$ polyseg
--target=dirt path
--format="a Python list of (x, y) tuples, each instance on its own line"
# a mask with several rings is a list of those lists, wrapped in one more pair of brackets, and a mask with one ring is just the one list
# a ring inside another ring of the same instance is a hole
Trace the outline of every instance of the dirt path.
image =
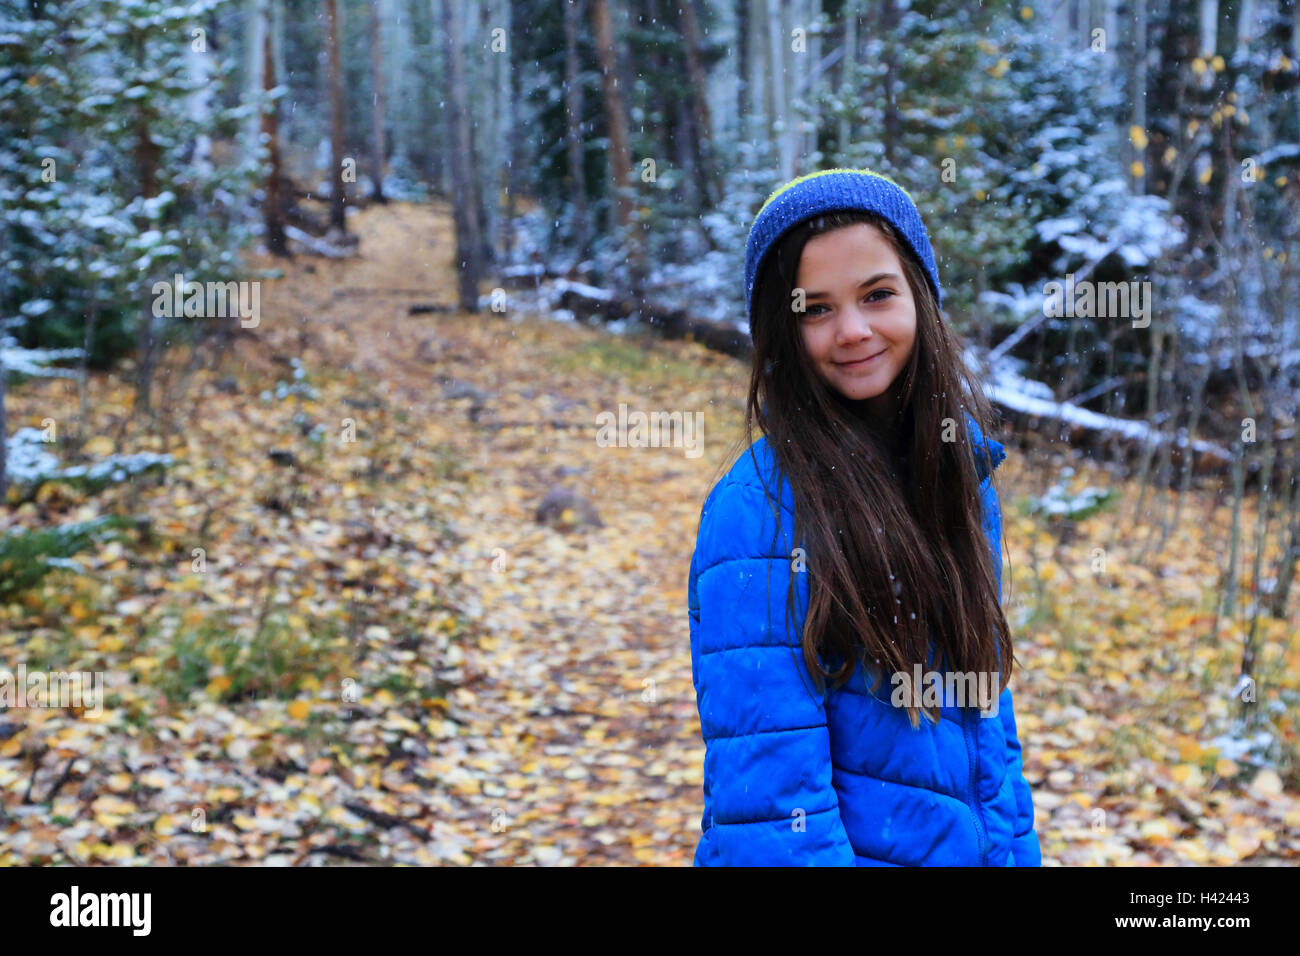
[[(698, 838), (702, 750), (690, 671), (685, 588), (699, 505), (721, 447), (691, 459), (679, 448), (604, 448), (595, 443), (595, 413), (608, 408), (699, 409), (734, 385), (719, 370), (691, 396), (666, 393), (661, 369), (695, 346), (657, 342), (641, 367), (600, 369), (602, 335), (588, 329), (506, 313), (407, 315), (410, 303), (453, 303), (449, 222), (423, 207), (400, 206), (357, 215), (363, 259), (289, 266), (290, 276), (266, 290), (267, 316), (309, 315), (304, 367), (330, 366), (355, 372), (385, 404), (384, 414), (406, 413), (406, 434), (456, 447), (464, 468), (478, 475), (471, 484), (430, 483), (383, 502), (388, 522), (416, 521), (429, 496), (464, 540), (437, 558), (439, 577), (487, 635), (465, 649), (464, 672), (482, 678), (451, 696), (466, 723), (435, 752), (434, 764), (453, 786), (453, 810), (445, 824), (464, 838), (474, 861), (688, 864)], [(537, 524), (533, 513), (549, 488), (560, 483), (595, 503), (604, 526), (564, 532)], [(273, 320), (260, 333), (274, 348), (295, 349), (298, 332)]]

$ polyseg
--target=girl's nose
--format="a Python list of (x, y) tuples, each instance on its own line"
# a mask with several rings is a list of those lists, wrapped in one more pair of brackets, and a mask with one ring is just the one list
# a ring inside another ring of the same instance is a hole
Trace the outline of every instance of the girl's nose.
[(870, 319), (859, 303), (841, 312), (841, 318), (837, 328), (837, 336), (841, 344), (851, 343), (864, 339), (869, 339), (873, 334), (870, 323)]

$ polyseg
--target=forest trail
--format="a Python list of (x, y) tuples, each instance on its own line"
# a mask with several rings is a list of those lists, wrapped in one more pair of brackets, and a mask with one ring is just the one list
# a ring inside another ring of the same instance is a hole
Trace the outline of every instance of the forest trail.
[[(382, 408), (355, 414), (361, 434), (365, 415), (405, 417), (378, 427), (391, 443), (370, 453), (396, 460), (407, 443), (452, 449), (465, 483), (416, 473), (395, 492), (373, 500), (378, 525), (416, 524), (429, 506), (464, 539), (433, 558), (436, 575), (479, 634), (464, 645), (464, 672), (473, 683), (449, 695), (462, 722), (456, 737), (438, 742), (430, 768), (452, 785), (450, 813), (442, 817), (476, 861), (689, 864), (700, 829), (702, 751), (690, 669), (685, 590), (698, 513), (719, 445), (706, 434), (706, 455), (690, 459), (681, 448), (609, 448), (597, 446), (595, 416), (600, 410), (699, 408), (706, 389), (721, 395), (733, 385), (705, 350), (683, 343), (652, 343), (649, 356), (617, 343), (611, 360), (606, 332), (552, 321), (492, 313), (407, 315), (409, 305), (455, 302), (450, 218), (416, 205), (361, 210), (354, 218), (362, 256), (352, 261), (302, 260), (266, 289), (261, 341), (293, 354), (299, 341), (293, 317), (304, 314), (308, 348), (301, 356), (309, 378), (320, 370), (349, 368)], [(604, 527), (558, 530), (535, 522), (534, 511), (555, 484), (572, 489), (595, 504)], [(696, 394), (681, 394), (683, 372), (701, 379)]]

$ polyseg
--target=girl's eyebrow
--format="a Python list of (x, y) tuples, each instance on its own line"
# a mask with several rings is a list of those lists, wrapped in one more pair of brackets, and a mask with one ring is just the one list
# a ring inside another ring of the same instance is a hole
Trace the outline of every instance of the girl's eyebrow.
[[(858, 285), (858, 289), (886, 278), (895, 279), (899, 278), (897, 274), (890, 272), (886, 272), (873, 275), (861, 281)], [(805, 291), (805, 300), (807, 300), (824, 297), (829, 294), (825, 292), (811, 292)]]

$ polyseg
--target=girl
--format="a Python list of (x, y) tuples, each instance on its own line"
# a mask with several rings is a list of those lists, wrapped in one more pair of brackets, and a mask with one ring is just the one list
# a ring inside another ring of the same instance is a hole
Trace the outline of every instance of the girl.
[(1004, 446), (983, 436), (991, 408), (961, 358), (958, 339), (940, 317), (941, 291), (928, 233), (908, 192), (871, 170), (832, 169), (797, 178), (770, 195), (752, 225), (747, 244), (746, 287), (754, 355), (742, 445), (757, 424), (763, 435), (712, 490), (703, 505), (688, 586), (693, 677), (704, 740), (704, 811), (694, 865), (1042, 865), (1009, 689), (1014, 649), (1001, 607), (1001, 516), (991, 472), (1005, 457)]

